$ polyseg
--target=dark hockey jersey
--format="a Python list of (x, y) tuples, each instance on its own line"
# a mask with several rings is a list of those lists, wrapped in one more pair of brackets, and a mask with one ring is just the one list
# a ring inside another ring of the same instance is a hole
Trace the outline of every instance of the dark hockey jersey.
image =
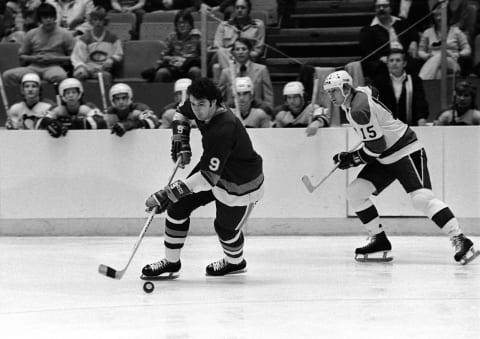
[(231, 110), (223, 106), (219, 107), (216, 113), (208, 123), (198, 120), (195, 116), (191, 108), (190, 102), (187, 100), (184, 105), (178, 108), (178, 112), (190, 120), (195, 120), (202, 136), (203, 155), (193, 172), (200, 171), (203, 177), (213, 186), (212, 191), (215, 197), (224, 204), (231, 206), (242, 206), (260, 200), (263, 194), (263, 184), (264, 180), (262, 158), (254, 149), (250, 138), (241, 121), (235, 116)]

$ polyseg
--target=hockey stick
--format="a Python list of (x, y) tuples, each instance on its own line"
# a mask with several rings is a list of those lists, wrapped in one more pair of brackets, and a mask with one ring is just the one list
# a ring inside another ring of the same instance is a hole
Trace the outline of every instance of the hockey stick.
[(5, 111), (5, 114), (7, 114), (9, 107), (8, 98), (5, 91), (3, 80), (1, 74), (0, 75), (0, 93), (4, 107)]
[[(128, 262), (122, 270), (117, 270), (109, 266), (101, 264), (99, 265), (98, 270), (99, 273), (108, 277), (119, 280), (122, 278), (130, 264), (140, 245), (156, 213), (156, 207), (150, 213), (140, 234), (134, 246), (129, 258)], [(173, 172), (170, 177), (168, 181), (167, 185), (169, 185), (173, 179), (178, 169), (180, 164), (181, 158), (179, 158), (176, 163)]]
[[(324, 178), (321, 179), (319, 183), (315, 184), (313, 184), (309, 176), (305, 175), (301, 177), (301, 179), (305, 186), (307, 190), (311, 193), (313, 192), (325, 182), (335, 171), (338, 167), (339, 167), (340, 163), (337, 163)], [(349, 152), (353, 151), (354, 150), (360, 146), (361, 142), (360, 142), (355, 145), (355, 146), (351, 148)]]
[(107, 113), (107, 105), (105, 89), (104, 83), (103, 74), (102, 72), (98, 72), (97, 74), (100, 90), (103, 108), (104, 113)]

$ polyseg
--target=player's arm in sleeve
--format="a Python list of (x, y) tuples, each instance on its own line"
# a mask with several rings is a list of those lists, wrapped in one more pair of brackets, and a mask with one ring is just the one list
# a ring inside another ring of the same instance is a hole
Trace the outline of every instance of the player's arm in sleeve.
[(88, 103), (81, 106), (78, 113), (76, 117), (72, 119), (71, 129), (103, 129), (107, 128), (107, 124), (104, 115), (94, 104)]
[(160, 126), (160, 122), (158, 118), (150, 108), (149, 106), (140, 103), (134, 108), (132, 116), (135, 121), (136, 119), (138, 123), (135, 128), (155, 129)]
[(22, 116), (20, 109), (20, 104), (16, 103), (9, 108), (7, 112), (7, 117), (6, 121), (5, 126), (6, 129), (13, 130), (20, 129), (21, 125), (21, 121), (20, 116)]
[(321, 107), (316, 104), (315, 103), (313, 110), (311, 118), (311, 122), (309, 124), (306, 129), (306, 134), (307, 136), (311, 136), (315, 135), (319, 127), (320, 128), (325, 127), (329, 127), (330, 123), (330, 113), (328, 108)]
[(62, 108), (61, 106), (55, 106), (46, 112), (44, 116), (39, 119), (36, 124), (35, 129), (45, 129), (52, 137), (57, 138), (61, 136), (65, 136), (68, 130), (66, 126), (61, 123), (58, 119), (60, 112)]
[(363, 146), (356, 150), (349, 152), (341, 152), (334, 155), (333, 159), (336, 164), (339, 164), (339, 169), (345, 169), (372, 162), (376, 160), (386, 148), (386, 142), (381, 128), (377, 120), (371, 110), (367, 94), (361, 93), (354, 98), (352, 105), (351, 115), (354, 122), (354, 127), (357, 133), (363, 142)]

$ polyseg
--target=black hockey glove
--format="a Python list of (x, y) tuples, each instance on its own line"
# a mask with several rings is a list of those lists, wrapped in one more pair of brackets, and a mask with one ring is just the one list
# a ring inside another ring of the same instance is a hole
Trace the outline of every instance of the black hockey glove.
[(45, 117), (44, 119), (43, 117), (41, 124), (42, 128), (46, 129), (47, 131), (51, 136), (55, 138), (59, 138), (60, 136), (64, 136), (67, 134), (68, 128), (59, 121), (56, 119)]
[(341, 169), (347, 169), (351, 167), (355, 167), (363, 163), (358, 154), (357, 155), (355, 151), (353, 152), (341, 152), (334, 155), (333, 160), (335, 164), (340, 164), (337, 166)]
[(186, 184), (179, 180), (177, 180), (164, 188), (152, 194), (145, 202), (146, 206), (146, 211), (149, 212), (156, 208), (156, 214), (163, 213), (171, 204), (176, 202), (183, 197), (192, 194), (192, 191), (188, 188)]
[(123, 123), (119, 122), (117, 122), (111, 129), (111, 134), (114, 134), (120, 137), (122, 137), (127, 131), (126, 127)]
[[(351, 167), (354, 167), (374, 161), (378, 156), (371, 155), (366, 153), (366, 151), (362, 148), (351, 152), (341, 152), (334, 155), (333, 160), (335, 164), (339, 164), (339, 169), (347, 169)], [(371, 151), (370, 153), (374, 154)]]
[(172, 121), (172, 128), (173, 134), (172, 138), (171, 155), (172, 159), (175, 163), (180, 156), (181, 158), (180, 167), (183, 168), (190, 163), (192, 154), (189, 142), (190, 136), (190, 126), (188, 122), (177, 120)]

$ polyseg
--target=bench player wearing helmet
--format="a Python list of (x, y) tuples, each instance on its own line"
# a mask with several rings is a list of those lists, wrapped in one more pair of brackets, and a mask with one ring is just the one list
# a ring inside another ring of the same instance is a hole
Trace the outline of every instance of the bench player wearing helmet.
[(38, 120), (45, 115), (48, 110), (52, 107), (52, 103), (44, 102), (41, 97), (41, 80), (37, 73), (27, 73), (21, 78), (20, 90), (23, 100), (11, 106), (7, 113), (6, 129), (35, 129)]
[(214, 227), (225, 255), (223, 259), (214, 262), (206, 267), (206, 275), (219, 276), (246, 271), (246, 262), (243, 257), (244, 236), (242, 229), (255, 204), (263, 196), (263, 181), (262, 158), (255, 151), (245, 128), (239, 120), (222, 102), (221, 92), (212, 81), (206, 78), (194, 80), (188, 90), (188, 100), (178, 109), (173, 122), (172, 157), (175, 162), (180, 157), (182, 164), (189, 164), (191, 155), (189, 140), (190, 127), (189, 120), (195, 120), (202, 137), (203, 153), (200, 160), (186, 180), (174, 182), (160, 191), (154, 193), (147, 199), (146, 204), (148, 210), (156, 209), (157, 214), (167, 210), (164, 235), (165, 259), (145, 266), (142, 272), (145, 279), (177, 275), (181, 268), (180, 255), (188, 233), (191, 213), (199, 207), (214, 202), (216, 206), (216, 216), (214, 222)]
[(324, 83), (324, 88), (335, 105), (342, 106), (350, 123), (362, 141), (362, 147), (352, 152), (341, 152), (334, 155), (333, 159), (340, 169), (347, 169), (354, 166), (365, 165), (354, 181), (349, 184), (347, 193), (349, 202), (370, 235), (370, 241), (366, 246), (355, 249), (356, 260), (369, 261), (379, 253), (383, 253), (383, 257), (376, 260), (386, 260), (386, 255), (391, 249), (391, 244), (384, 231), (377, 210), (370, 197), (379, 194), (397, 179), (411, 197), (413, 206), (429, 217), (451, 240), (455, 248), (454, 260), (464, 264), (474, 259), (479, 253), (474, 251), (472, 241), (462, 233), (458, 221), (449, 207), (434, 195), (430, 179), (425, 150), (410, 127), (401, 121), (394, 118), (390, 111), (379, 101), (371, 95), (369, 88), (353, 88), (351, 75), (344, 71), (337, 71), (328, 75)]
[(124, 83), (118, 83), (111, 87), (109, 94), (111, 105), (107, 110), (106, 118), (108, 126), (111, 130), (111, 133), (121, 137), (129, 130), (142, 128), (151, 129), (155, 129), (159, 127), (159, 121), (151, 109), (146, 104), (133, 102), (133, 93), (131, 87)]
[(52, 137), (58, 138), (65, 135), (69, 129), (102, 129), (106, 128), (106, 123), (100, 110), (93, 104), (83, 102), (83, 96), (84, 90), (80, 81), (75, 78), (67, 78), (60, 83), (57, 90), (61, 100), (61, 104), (54, 107), (41, 119), (37, 123), (38, 128), (46, 129)]
[(254, 105), (254, 86), (250, 77), (237, 77), (235, 80), (235, 85), (236, 95), (238, 99), (238, 112), (236, 108), (233, 109), (234, 114), (238, 116), (243, 125), (248, 128), (267, 128), (272, 127), (271, 117), (260, 107), (255, 107), (258, 105)]
[(174, 101), (170, 103), (162, 109), (161, 120), (161, 124), (160, 128), (167, 129), (171, 129), (172, 125), (173, 118), (177, 108), (185, 102), (187, 95), (187, 89), (192, 84), (192, 80), (188, 78), (182, 78), (177, 80), (174, 84)]
[(289, 127), (306, 127), (306, 133), (308, 136), (315, 135), (319, 127), (329, 127), (331, 117), (328, 109), (315, 104), (312, 106), (309, 102), (305, 100), (305, 92), (303, 84), (298, 81), (293, 81), (286, 84), (283, 89), (284, 104), (277, 109), (277, 113), (274, 120), (274, 127), (278, 127), (282, 128)]

